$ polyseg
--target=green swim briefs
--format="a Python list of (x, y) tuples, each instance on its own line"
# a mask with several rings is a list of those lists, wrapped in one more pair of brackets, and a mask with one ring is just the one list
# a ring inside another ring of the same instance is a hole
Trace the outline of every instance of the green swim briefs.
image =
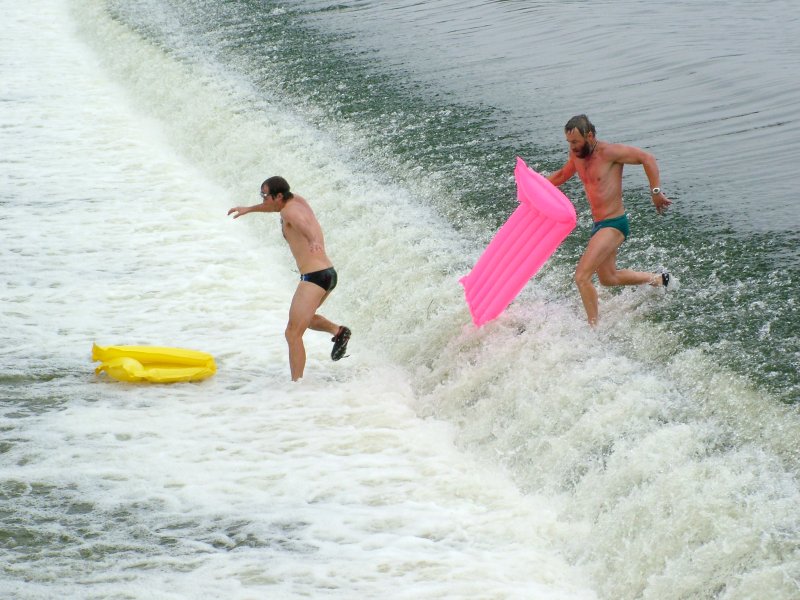
[(609, 227), (614, 228), (620, 231), (626, 240), (630, 232), (628, 214), (626, 213), (618, 217), (602, 220), (603, 221), (594, 222), (591, 232), (592, 237), (598, 231), (603, 228)]

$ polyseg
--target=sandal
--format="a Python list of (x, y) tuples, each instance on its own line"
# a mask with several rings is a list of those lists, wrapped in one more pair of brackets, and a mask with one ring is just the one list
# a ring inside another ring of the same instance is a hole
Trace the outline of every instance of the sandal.
[(331, 358), (333, 361), (337, 361), (344, 357), (351, 334), (351, 329), (341, 325), (337, 333), (331, 340), (334, 344), (331, 353)]

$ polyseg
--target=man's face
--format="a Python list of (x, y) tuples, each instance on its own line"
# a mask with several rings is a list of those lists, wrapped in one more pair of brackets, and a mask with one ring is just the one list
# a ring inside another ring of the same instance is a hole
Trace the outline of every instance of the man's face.
[(566, 139), (570, 147), (570, 151), (577, 157), (582, 159), (587, 157), (591, 154), (594, 137), (594, 133), (589, 132), (585, 138), (577, 129), (573, 129), (565, 133)]
[(272, 194), (267, 186), (261, 187), (261, 193), (260, 193), (263, 203), (268, 205), (270, 209), (278, 208), (276, 207), (280, 206), (276, 204), (277, 198)]

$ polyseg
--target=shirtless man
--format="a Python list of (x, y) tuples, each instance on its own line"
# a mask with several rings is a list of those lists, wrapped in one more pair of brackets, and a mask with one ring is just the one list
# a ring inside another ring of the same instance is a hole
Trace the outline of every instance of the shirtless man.
[(275, 176), (264, 181), (261, 186), (262, 203), (247, 207), (240, 206), (229, 209), (228, 215), (234, 214), (234, 219), (251, 212), (279, 212), (284, 235), (301, 274), (289, 311), (289, 320), (284, 334), (288, 343), (291, 377), (294, 382), (302, 378), (306, 361), (306, 354), (302, 338), (307, 329), (331, 333), (334, 344), (331, 354), (332, 360), (337, 361), (345, 355), (351, 332), (347, 327), (337, 325), (315, 312), (337, 285), (337, 274), (325, 252), (323, 232), (310, 206), (305, 199), (291, 192), (288, 182), (283, 177)]
[(661, 191), (658, 166), (655, 157), (639, 148), (597, 140), (594, 126), (584, 114), (570, 118), (565, 127), (565, 135), (570, 148), (570, 157), (562, 168), (548, 177), (549, 181), (559, 187), (577, 173), (583, 183), (591, 209), (594, 223), (589, 243), (576, 268), (575, 278), (590, 326), (596, 326), (598, 319), (598, 294), (592, 282), (593, 275), (597, 273), (600, 283), (605, 286), (634, 285), (649, 284), (653, 286), (668, 286), (670, 282), (670, 273), (648, 273), (616, 268), (617, 250), (627, 237), (629, 232), (628, 218), (622, 202), (622, 173), (625, 164), (642, 165), (649, 182), (653, 202), (658, 213), (662, 214), (671, 203)]

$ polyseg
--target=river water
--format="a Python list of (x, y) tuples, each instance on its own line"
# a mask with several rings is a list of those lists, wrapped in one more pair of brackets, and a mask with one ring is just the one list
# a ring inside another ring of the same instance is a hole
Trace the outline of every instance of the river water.
[[(0, 98), (1, 308), (0, 392), (0, 593), (14, 598), (796, 598), (800, 592), (798, 453), (798, 222), (792, 201), (800, 95), (791, 76), (800, 54), (798, 9), (791, 2), (728, 3), (362, 1), (38, 0), (23, 4), (2, 0), (6, 23), (0, 47)], [(571, 277), (592, 220), (577, 181), (563, 187), (578, 209), (579, 226), (502, 317), (478, 330), (472, 327), (459, 281), (515, 206), (513, 168), (517, 154), (540, 171), (556, 170), (567, 157), (562, 124), (582, 111), (592, 117), (601, 139), (638, 145), (656, 154), (672, 207), (664, 218), (654, 214), (642, 170), (626, 168), (625, 198), (633, 233), (620, 251), (620, 264), (639, 269), (669, 268), (683, 283), (675, 294), (649, 289), (602, 290), (600, 328), (589, 331)], [(328, 336), (307, 333), (308, 373), (301, 384), (290, 384), (283, 330), (297, 276), (274, 214), (226, 218), (229, 206), (256, 203), (261, 180), (281, 173), (315, 207), (341, 280), (323, 313), (353, 328), (349, 358), (332, 364)], [(183, 346), (213, 353), (218, 373), (202, 383), (167, 386), (123, 385), (93, 375), (91, 343)]]

